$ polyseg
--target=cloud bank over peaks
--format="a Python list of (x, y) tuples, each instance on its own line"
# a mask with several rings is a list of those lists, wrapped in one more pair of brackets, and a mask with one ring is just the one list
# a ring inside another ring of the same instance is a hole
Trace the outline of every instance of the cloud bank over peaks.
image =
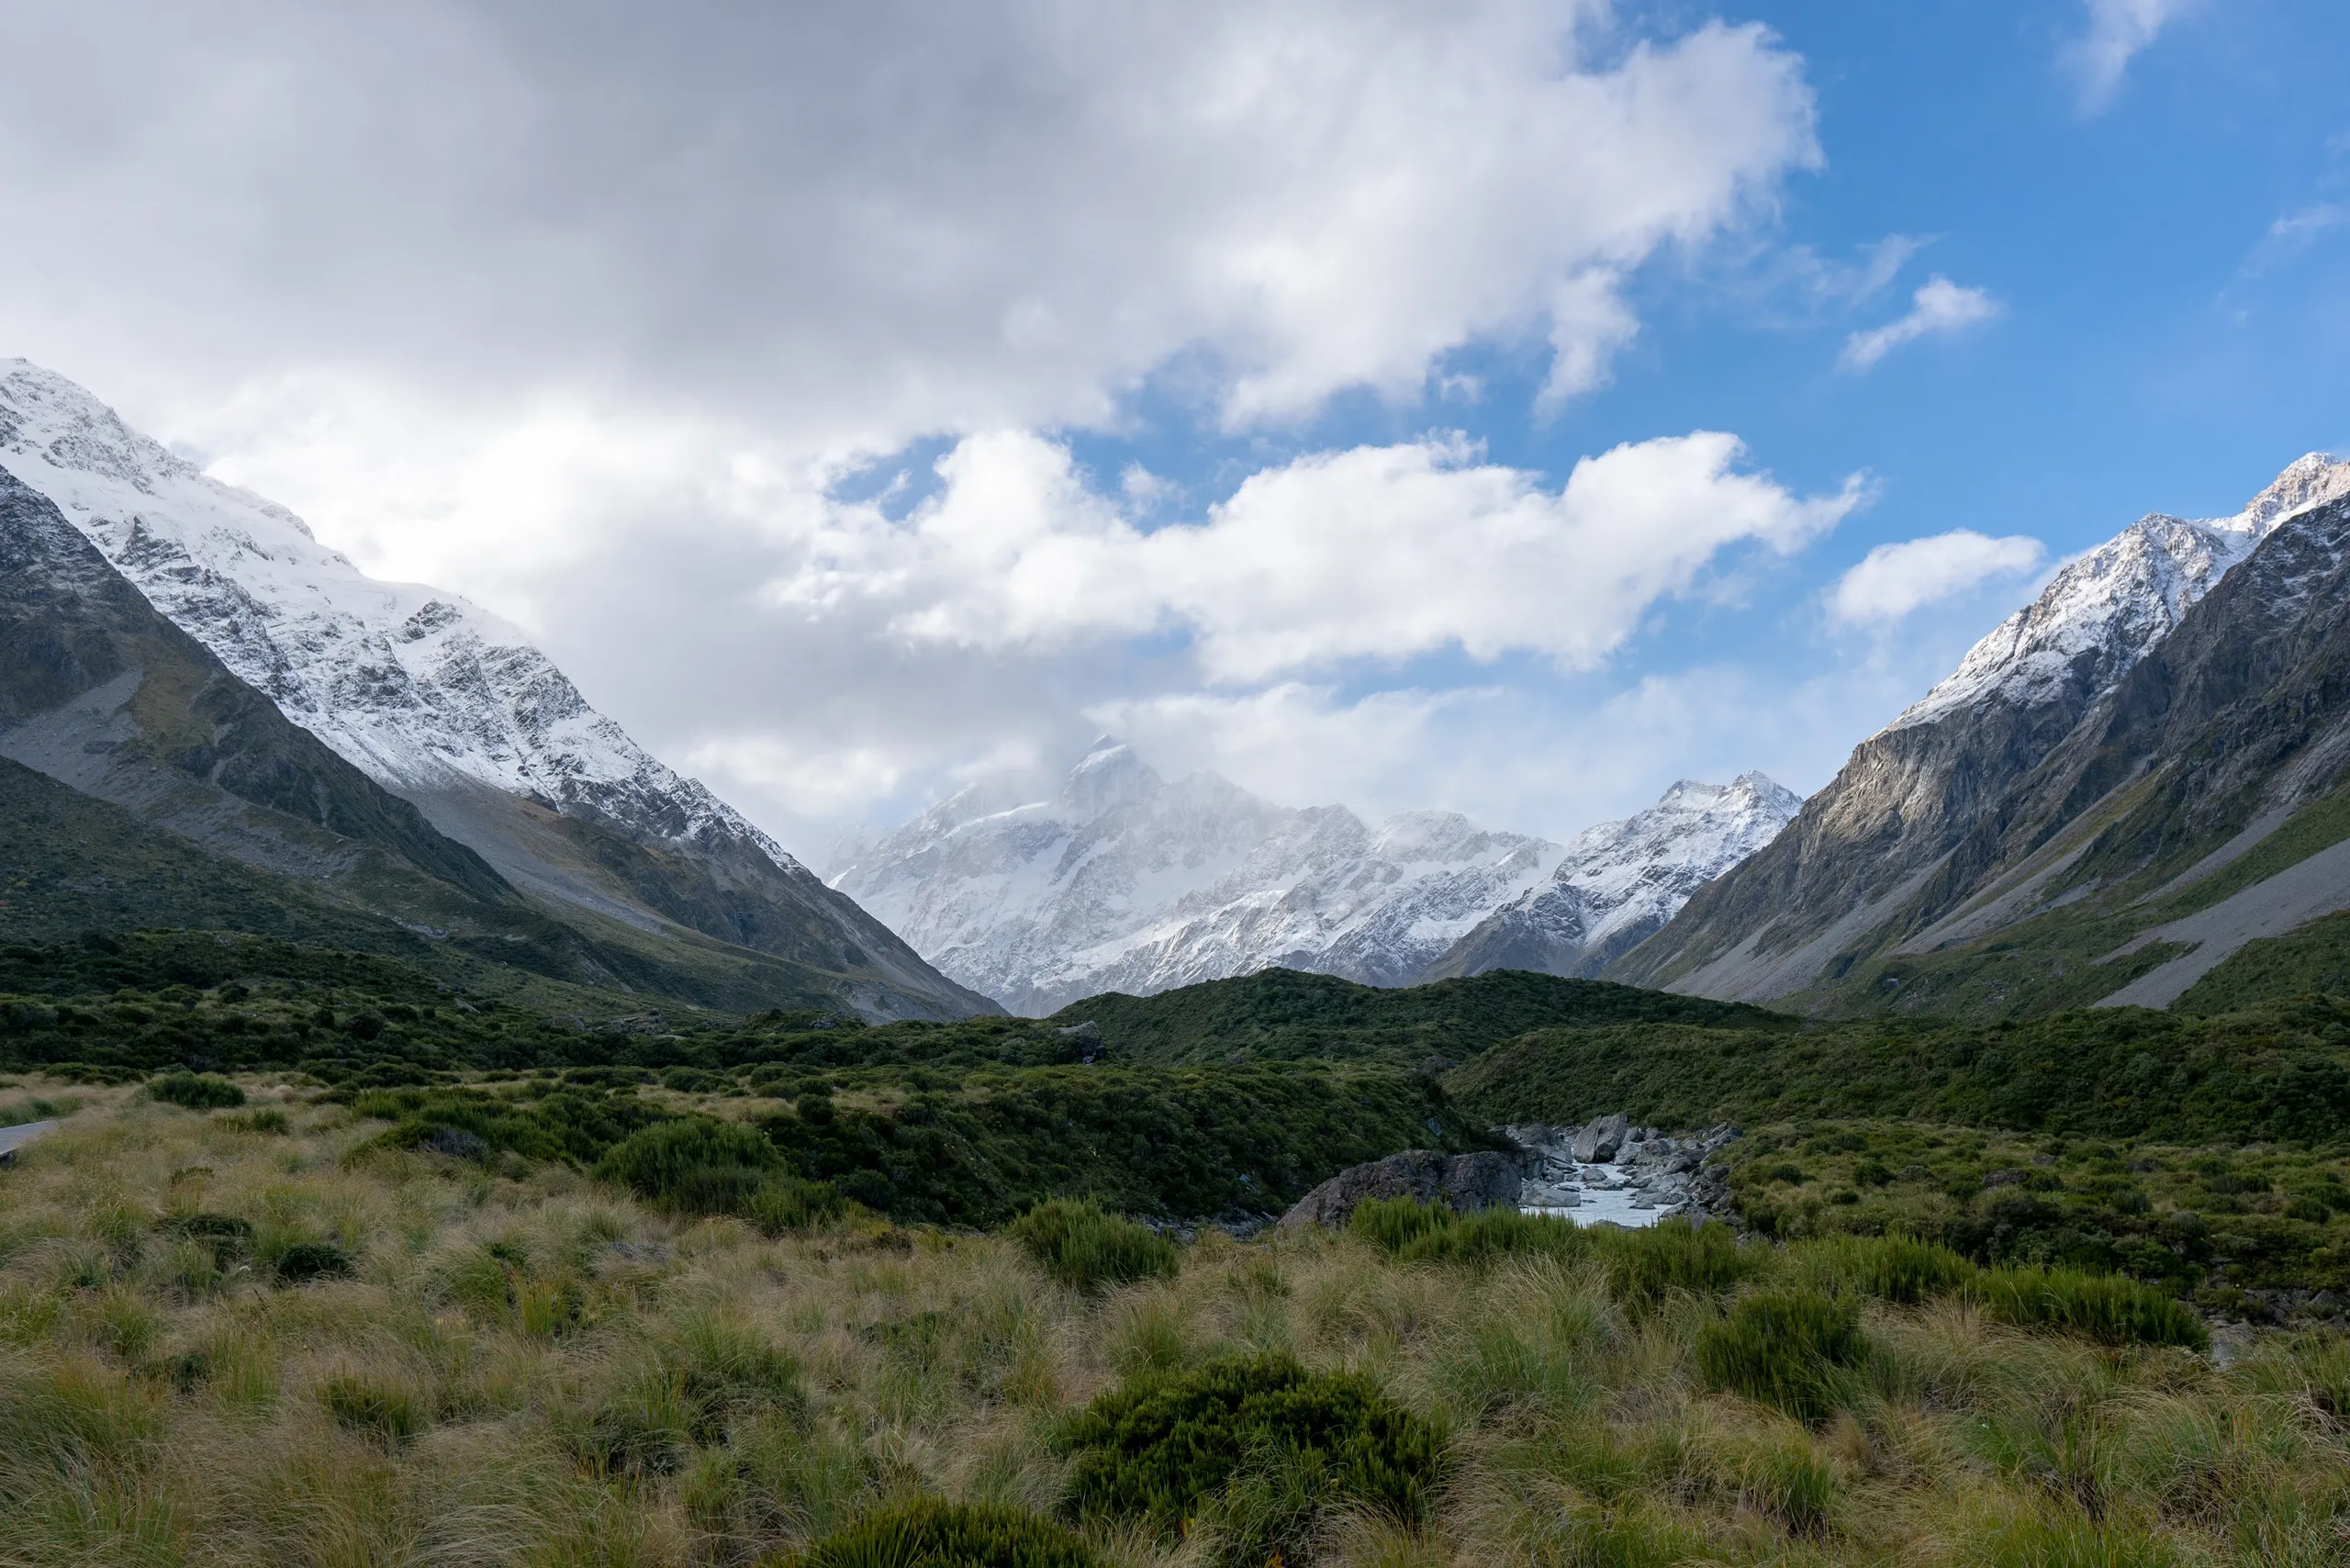
[(967, 437), (936, 464), (943, 488), (901, 521), (870, 505), (835, 504), (808, 538), (799, 568), (768, 585), (769, 602), (821, 614), (877, 606), (898, 638), (1001, 653), (1172, 633), (1186, 637), (1202, 678), (1215, 686), (1246, 686), (1358, 661), (1396, 662), (1454, 650), (1483, 662), (1516, 652), (1543, 655), (1563, 669), (1590, 669), (1620, 645), (1658, 599), (1686, 592), (1724, 553), (1741, 545), (1790, 554), (1833, 526), (1863, 498), (1857, 475), (1833, 494), (1798, 498), (1766, 476), (1737, 471), (1744, 451), (1734, 435), (1703, 431), (1628, 443), (1582, 460), (1555, 491), (1527, 472), (1482, 461), (1479, 448), (1460, 435), (1307, 454), (1251, 476), (1202, 520), (1145, 530), (1080, 474), (1067, 447), (1028, 432)]

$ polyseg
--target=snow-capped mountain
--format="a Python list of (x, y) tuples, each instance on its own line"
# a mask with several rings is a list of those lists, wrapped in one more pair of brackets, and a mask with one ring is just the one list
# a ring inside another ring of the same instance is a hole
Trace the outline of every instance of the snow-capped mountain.
[(1512, 968), (1587, 978), (1664, 925), (1699, 889), (1771, 842), (1800, 809), (1802, 798), (1758, 772), (1749, 772), (1725, 787), (1684, 779), (1672, 787), (1656, 805), (1628, 818), (1589, 827), (1571, 840), (1549, 880), (1497, 908), (1429, 967), (1425, 977), (1433, 980)]
[(1207, 773), (1168, 783), (1125, 745), (1104, 739), (1074, 767), (1053, 799), (1003, 807), (967, 790), (889, 835), (833, 879), (948, 975), (1022, 1013), (1040, 1014), (1105, 990), (1142, 994), (1277, 965), (1330, 973), (1371, 983), (1405, 984), (1493, 907), (1538, 883), (1556, 861), (1559, 846), (1520, 834), (1484, 832), (1451, 812), (1411, 812), (1371, 827), (1343, 807), (1282, 809)]
[(1280, 965), (1386, 986), (1415, 983), (1499, 908), (1527, 906), (1550, 889), (1563, 855), (1583, 854), (1583, 879), (1576, 885), (1611, 933), (1673, 907), (1722, 859), (1762, 818), (1793, 811), (1791, 795), (1754, 775), (1729, 788), (1683, 784), (1656, 810), (1581, 836), (1572, 850), (1528, 835), (1483, 830), (1459, 814), (1423, 810), (1370, 825), (1344, 807), (1280, 808), (1210, 774), (1166, 782), (1125, 745), (1104, 739), (1076, 765), (1053, 800), (1008, 805), (967, 790), (878, 843), (833, 879), (950, 976), (1024, 1013), (1043, 1014), (1105, 990), (1141, 994)]
[[(1971, 649), (1955, 672), (1857, 749), (1836, 777), (1769, 846), (1697, 894), (1665, 929), (1608, 967), (1606, 978), (1731, 1000), (1767, 1001), (1833, 984), (1870, 954), (1942, 939), (1984, 890), (2037, 769), (2098, 713), (2208, 597), (2285, 525), (2350, 495), (2350, 465), (2313, 454), (2295, 461), (2232, 518), (2194, 521), (2152, 513), (2058, 572), (2042, 592)], [(1967, 913), (1971, 931), (2036, 911), (2032, 884), (1987, 914)]]
[(1954, 672), (1893, 722), (1896, 728), (1928, 723), (1955, 709), (1996, 696), (2019, 706), (2037, 705), (2085, 668), (2096, 670), (2095, 687), (2109, 689), (2231, 568), (2241, 562), (2286, 518), (2350, 493), (2350, 464), (2311, 453), (2288, 466), (2239, 513), (2226, 519), (2188, 521), (2155, 512), (2137, 521), (2112, 540), (2063, 567), (2035, 601), (2017, 611), (1971, 649)]
[(0, 464), (50, 499), (165, 615), (205, 643), (236, 674), (271, 697), (285, 713), (381, 781), (415, 791), (465, 778), (561, 810), (585, 810), (667, 839), (714, 832), (751, 839), (780, 867), (795, 864), (776, 844), (699, 784), (667, 769), (595, 709), (519, 629), (458, 597), (422, 586), (378, 582), (317, 541), (304, 522), (279, 505), (218, 482), (129, 427), (80, 386), (23, 361), (0, 361)]
[[(678, 923), (721, 939), (845, 970), (877, 969), (883, 984), (961, 1014), (983, 1000), (961, 995), (705, 786), (672, 771), (588, 704), (573, 684), (519, 629), (452, 593), (369, 578), (282, 506), (219, 482), (130, 428), (81, 386), (23, 360), (0, 360), (0, 465), (49, 498), (154, 606), (297, 722), (395, 793), (414, 801), (441, 831), (470, 846), (519, 886), (645, 929)], [(620, 867), (610, 845), (582, 842), (603, 832), (667, 858)], [(876, 991), (862, 1004), (887, 1014), (903, 1006)]]

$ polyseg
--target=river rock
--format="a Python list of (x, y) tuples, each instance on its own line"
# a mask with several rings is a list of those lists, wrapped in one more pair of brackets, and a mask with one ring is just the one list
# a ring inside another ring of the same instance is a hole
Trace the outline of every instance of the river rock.
[(1357, 1205), (1371, 1200), (1409, 1197), (1465, 1211), (1516, 1205), (1523, 1181), (1518, 1161), (1508, 1155), (1486, 1151), (1454, 1156), (1426, 1149), (1406, 1151), (1345, 1170), (1312, 1190), (1281, 1218), (1281, 1226), (1344, 1225)]
[(1629, 1130), (1628, 1115), (1619, 1113), (1598, 1118), (1583, 1126), (1576, 1135), (1572, 1148), (1572, 1159), (1583, 1163), (1606, 1163), (1614, 1160), (1623, 1147)]

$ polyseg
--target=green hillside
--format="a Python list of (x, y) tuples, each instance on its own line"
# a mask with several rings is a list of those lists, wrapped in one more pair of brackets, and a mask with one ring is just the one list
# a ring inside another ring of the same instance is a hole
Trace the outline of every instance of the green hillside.
[(1794, 1027), (1795, 1021), (1760, 1008), (1690, 998), (1611, 983), (1507, 969), (1409, 988), (1378, 989), (1324, 975), (1274, 968), (1240, 978), (1200, 983), (1141, 999), (1113, 992), (1070, 1004), (1048, 1021), (1058, 1026), (1094, 1022), (1111, 1048), (1143, 1062), (1186, 1063), (1227, 1060), (1379, 1060), (1414, 1065), (1432, 1056), (1457, 1061), (1535, 1029), (1604, 1025), (1690, 1025), (1763, 1030)]
[[(548, 987), (551, 1005), (600, 1012), (640, 1010), (654, 1002), (749, 1013), (775, 1007), (839, 1008), (842, 977), (680, 928), (655, 934), (575, 909), (562, 921), (519, 899), (485, 902), (374, 849), (361, 849), (354, 866), (332, 879), (305, 879), (254, 867), (204, 847), (14, 762), (0, 757), (0, 943), (50, 945), (88, 933), (193, 931), (248, 935), (397, 958), (451, 984), (495, 992)], [(582, 1004), (571, 993), (583, 990), (596, 999)]]
[(1800, 1032), (1625, 1026), (1535, 1033), (1489, 1052), (1446, 1079), (1463, 1108), (1483, 1120), (1572, 1123), (1621, 1109), (1639, 1121), (1674, 1127), (1817, 1117), (1874, 1117), (2100, 1137), (2331, 1142), (2350, 1131), (2350, 1002), (2313, 997), (2212, 1017), (2128, 1008), (2084, 1010), (1998, 1026), (1931, 1025), (1903, 1020), (1816, 1025)]

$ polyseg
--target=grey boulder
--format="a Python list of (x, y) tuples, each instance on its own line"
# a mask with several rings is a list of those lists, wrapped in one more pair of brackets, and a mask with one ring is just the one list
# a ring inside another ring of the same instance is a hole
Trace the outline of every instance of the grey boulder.
[(1281, 1219), (1281, 1226), (1344, 1225), (1357, 1205), (1371, 1200), (1409, 1197), (1465, 1211), (1516, 1205), (1523, 1180), (1517, 1159), (1501, 1153), (1487, 1151), (1449, 1156), (1435, 1150), (1411, 1150), (1347, 1169), (1313, 1189)]
[(1572, 1151), (1573, 1159), (1582, 1163), (1606, 1163), (1612, 1161), (1622, 1149), (1629, 1131), (1628, 1115), (1619, 1113), (1597, 1118), (1582, 1128), (1575, 1137)]

